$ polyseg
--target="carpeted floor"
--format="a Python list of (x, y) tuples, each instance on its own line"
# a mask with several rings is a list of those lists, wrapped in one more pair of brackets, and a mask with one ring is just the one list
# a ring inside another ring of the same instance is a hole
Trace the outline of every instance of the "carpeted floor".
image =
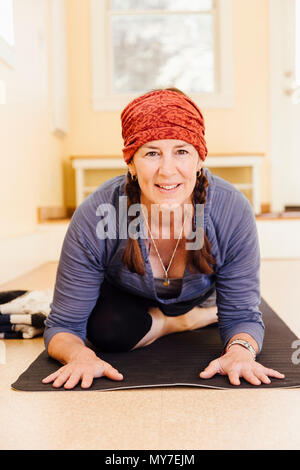
[[(246, 390), (239, 388), (226, 391), (185, 386), (130, 389), (102, 393), (98, 391), (57, 393), (20, 392), (11, 389), (11, 385), (30, 365), (44, 349), (43, 339), (39, 338), (28, 340), (5, 340), (6, 364), (0, 364), (0, 414), (1, 418), (0, 435), (0, 449), (7, 449), (176, 449), (298, 449), (300, 445), (299, 423), (300, 419), (300, 389), (251, 388)], [(299, 314), (300, 294), (299, 290), (300, 260), (273, 261), (262, 261), (261, 278), (262, 296), (298, 338), (300, 335), (300, 318)], [(44, 289), (54, 286), (57, 264), (49, 263), (23, 277), (1, 286), (0, 289)]]

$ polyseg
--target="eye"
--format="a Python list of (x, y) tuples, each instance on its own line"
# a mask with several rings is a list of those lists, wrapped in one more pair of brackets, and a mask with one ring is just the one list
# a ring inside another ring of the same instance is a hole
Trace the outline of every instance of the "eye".
[(180, 155), (183, 155), (188, 154), (188, 151), (184, 149), (179, 149), (178, 152), (180, 152)]
[(154, 151), (149, 151), (151, 152), (147, 152), (146, 155), (147, 156), (154, 156), (158, 153)]

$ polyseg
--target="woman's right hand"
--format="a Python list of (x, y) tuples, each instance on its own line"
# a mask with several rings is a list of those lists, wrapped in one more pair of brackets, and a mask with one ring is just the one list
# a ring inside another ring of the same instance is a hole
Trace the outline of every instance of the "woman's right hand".
[(86, 350), (80, 352), (68, 363), (57, 370), (57, 371), (42, 379), (43, 384), (53, 382), (53, 387), (59, 388), (64, 384), (64, 389), (71, 389), (77, 385), (81, 379), (81, 388), (89, 388), (92, 384), (94, 378), (105, 376), (113, 380), (123, 380), (123, 375), (118, 372), (119, 371), (105, 361), (100, 359), (92, 350), (86, 348)]

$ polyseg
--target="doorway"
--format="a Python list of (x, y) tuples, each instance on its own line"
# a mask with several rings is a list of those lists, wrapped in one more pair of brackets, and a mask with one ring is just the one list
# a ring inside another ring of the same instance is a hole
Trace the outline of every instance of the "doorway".
[(270, 120), (271, 124), (270, 133), (271, 179), (271, 209), (274, 213), (292, 209), (300, 211), (300, 0), (269, 0), (270, 18)]

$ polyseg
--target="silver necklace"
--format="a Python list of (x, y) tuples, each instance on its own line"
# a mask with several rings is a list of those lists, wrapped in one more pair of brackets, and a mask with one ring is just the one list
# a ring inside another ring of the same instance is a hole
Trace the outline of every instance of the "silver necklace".
[(165, 274), (165, 279), (163, 283), (165, 286), (169, 286), (170, 282), (168, 276), (168, 272), (169, 270), (177, 249), (179, 242), (181, 239), (185, 222), (183, 223), (181, 231), (170, 261), (168, 266), (166, 270), (165, 267), (158, 250), (157, 248), (150, 229), (148, 224), (147, 219), (145, 216), (143, 209), (142, 210), (146, 224), (150, 234), (153, 244)]

